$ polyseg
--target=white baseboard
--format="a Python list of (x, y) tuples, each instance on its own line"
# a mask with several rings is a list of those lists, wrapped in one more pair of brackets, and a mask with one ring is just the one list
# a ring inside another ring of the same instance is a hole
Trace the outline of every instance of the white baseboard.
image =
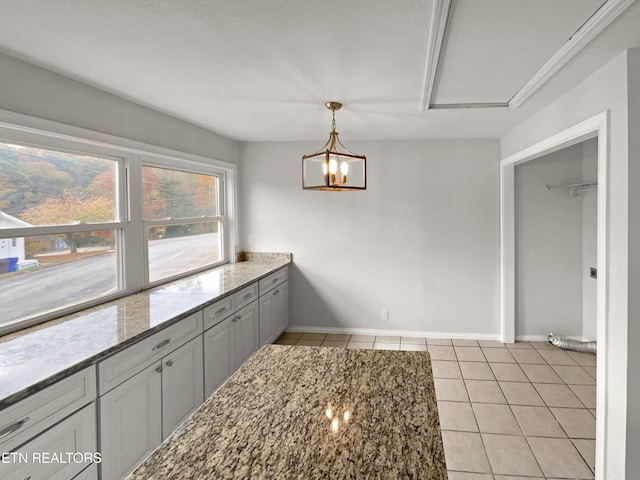
[[(480, 340), (490, 340), (501, 341), (500, 334), (448, 332), (437, 332), (410, 330), (397, 330), (375, 329), (336, 327), (321, 327), (298, 325), (289, 325), (285, 331), (294, 332), (321, 333), (330, 334), (349, 334), (364, 335), (387, 336), (398, 336), (443, 339)], [(548, 341), (548, 334), (542, 335), (516, 335), (516, 341), (523, 341), (544, 342)], [(583, 341), (582, 336), (561, 336), (565, 339)]]
[[(548, 335), (517, 335), (516, 338), (517, 341), (531, 341), (540, 342), (540, 341), (544, 342), (548, 341)], [(561, 337), (571, 340), (576, 340), (581, 341), (584, 339), (580, 336), (567, 336), (561, 335)]]
[(493, 340), (500, 341), (500, 334), (472, 333), (448, 332), (436, 332), (409, 330), (396, 330), (374, 329), (355, 328), (333, 327), (317, 327), (298, 325), (289, 325), (285, 331), (294, 332), (321, 333), (332, 334), (351, 334), (364, 335), (387, 336), (398, 336), (428, 338), (456, 339), (473, 340)]

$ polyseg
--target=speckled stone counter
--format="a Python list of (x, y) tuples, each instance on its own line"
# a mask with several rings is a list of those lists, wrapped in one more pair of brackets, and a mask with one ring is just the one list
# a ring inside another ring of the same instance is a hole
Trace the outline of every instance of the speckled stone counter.
[[(425, 352), (338, 349), (318, 347), (268, 345), (263, 347), (190, 417), (177, 432), (152, 454), (150, 458), (129, 476), (129, 480), (234, 479), (430, 479), (447, 480), (447, 475), (429, 354)], [(343, 416), (346, 409), (350, 414), (347, 422)]]
[(113, 301), (27, 329), (0, 337), (0, 410), (39, 390), (140, 340), (160, 330), (250, 283), (268, 275), (291, 262), (291, 254), (250, 254), (245, 261), (225, 265), (151, 289)]

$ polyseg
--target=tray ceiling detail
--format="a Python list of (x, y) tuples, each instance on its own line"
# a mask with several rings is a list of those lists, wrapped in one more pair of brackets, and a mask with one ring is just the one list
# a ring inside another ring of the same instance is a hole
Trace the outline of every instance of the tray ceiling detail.
[(434, 0), (434, 17), (441, 20), (440, 28), (431, 30), (431, 35), (441, 35), (435, 39), (429, 39), (429, 45), (440, 45), (440, 52), (427, 51), (425, 85), (420, 106), (421, 110), (430, 109), (518, 107), (534, 92), (628, 7), (635, 0), (539, 0), (535, 2), (523, 0)]
[[(626, 48), (640, 46), (640, 0), (377, 0), (246, 0), (240, 1), (216, 0), (55, 0), (0, 0), (0, 65), (16, 65), (7, 59), (8, 55), (239, 141), (324, 141), (330, 129), (324, 101), (341, 101), (340, 135), (351, 142), (359, 140), (438, 138), (498, 138), (558, 97)], [(37, 86), (38, 72), (33, 71), (32, 83)]]

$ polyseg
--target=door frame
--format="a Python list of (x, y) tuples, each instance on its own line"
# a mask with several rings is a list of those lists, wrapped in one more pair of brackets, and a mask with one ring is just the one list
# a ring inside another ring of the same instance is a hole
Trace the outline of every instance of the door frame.
[(597, 372), (596, 393), (597, 397), (596, 436), (596, 479), (604, 479), (606, 445), (605, 432), (607, 413), (606, 379), (607, 345), (607, 302), (608, 280), (607, 259), (608, 195), (609, 135), (609, 111), (607, 110), (500, 160), (500, 334), (502, 343), (512, 343), (516, 340), (515, 319), (515, 190), (514, 175), (516, 166), (592, 138), (598, 138), (597, 199), (597, 293), (596, 297), (597, 345)]

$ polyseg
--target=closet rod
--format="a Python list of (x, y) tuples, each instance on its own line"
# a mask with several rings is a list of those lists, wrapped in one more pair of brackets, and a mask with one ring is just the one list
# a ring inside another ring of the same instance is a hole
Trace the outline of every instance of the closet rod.
[(587, 182), (570, 184), (558, 185), (545, 185), (545, 189), (549, 190), (557, 188), (568, 188), (571, 196), (575, 197), (579, 196), (580, 192), (585, 191), (597, 189), (597, 180), (592, 182)]

